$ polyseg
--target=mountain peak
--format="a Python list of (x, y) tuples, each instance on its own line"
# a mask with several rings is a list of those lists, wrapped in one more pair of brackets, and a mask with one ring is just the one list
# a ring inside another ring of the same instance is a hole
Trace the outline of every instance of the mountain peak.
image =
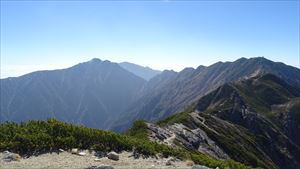
[(186, 72), (192, 71), (196, 70), (192, 67), (188, 67), (184, 68), (181, 72)]
[(102, 62), (99, 58), (94, 58), (89, 61), (89, 62), (93, 63)]
[(258, 56), (258, 57), (249, 58), (249, 60), (252, 60), (265, 63), (268, 62), (272, 62), (266, 58), (262, 56)]

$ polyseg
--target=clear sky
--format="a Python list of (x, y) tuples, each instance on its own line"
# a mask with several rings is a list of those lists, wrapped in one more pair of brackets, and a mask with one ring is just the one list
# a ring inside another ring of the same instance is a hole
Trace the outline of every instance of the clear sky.
[(210, 2), (206, 1), (164, 1), (144, 1), (140, 2), (130, 1), (126, 2), (92, 1), (65, 1), (61, 2), (55, 1), (39, 2), (33, 1), (1, 1), (1, 78), (20, 75), (37, 70), (63, 68), (95, 58), (117, 62), (127, 61), (157, 69), (173, 69), (178, 71), (185, 67), (196, 67), (200, 65), (209, 65), (219, 61), (232, 61), (242, 57), (250, 57), (263, 56), (274, 61), (279, 61), (291, 65), (299, 67), (299, 1), (229, 1), (225, 2), (219, 1)]

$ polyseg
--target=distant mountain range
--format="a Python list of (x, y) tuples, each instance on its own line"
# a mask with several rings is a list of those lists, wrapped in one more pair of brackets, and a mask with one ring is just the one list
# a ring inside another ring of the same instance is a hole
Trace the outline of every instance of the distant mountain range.
[(239, 59), (233, 62), (219, 62), (207, 67), (200, 66), (196, 69), (190, 68), (186, 68), (180, 72), (164, 71), (160, 74), (156, 76), (146, 83), (138, 98), (122, 115), (119, 121), (115, 122), (113, 129), (116, 130), (121, 131), (125, 129), (136, 119), (143, 119), (151, 121), (155, 121), (163, 119), (175, 113), (183, 110), (192, 103), (218, 87), (226, 83), (235, 81), (237, 80), (250, 78), (259, 75), (269, 73), (273, 74), (283, 79), (293, 86), (300, 86), (300, 69), (277, 62), (271, 61), (261, 57), (247, 59), (243, 58)]
[(135, 120), (142, 119), (154, 123), (149, 126), (149, 136), (163, 144), (167, 143), (196, 151), (221, 159), (233, 159), (251, 166), (275, 169), (291, 169), (300, 168), (300, 69), (259, 57), (247, 59), (242, 58), (232, 62), (219, 62), (207, 67), (187, 68), (179, 72), (167, 70), (161, 72), (129, 63), (115, 63), (98, 59), (93, 59), (66, 69), (34, 72), (18, 77), (1, 79), (1, 93), (0, 122), (11, 121), (18, 122), (36, 119), (43, 119), (54, 118), (64, 121), (84, 125), (89, 127), (121, 131), (127, 130)]
[(44, 119), (52, 117), (69, 122), (83, 124), (89, 127), (117, 130), (122, 131), (128, 128), (134, 120), (139, 119), (154, 121), (160, 120), (182, 110), (206, 94), (220, 86), (228, 82), (250, 78), (262, 74), (271, 73), (281, 78), (291, 85), (300, 85), (300, 70), (294, 67), (288, 66), (282, 63), (273, 62), (264, 58), (259, 57), (248, 59), (242, 58), (232, 62), (219, 62), (207, 67), (200, 65), (197, 69), (187, 68), (179, 72), (170, 71), (166, 70), (161, 72), (126, 62), (117, 64), (109, 61), (102, 61), (99, 59), (93, 59), (66, 69), (34, 72), (23, 76), (11, 78), (1, 79), (1, 100), (0, 121), (21, 121), (33, 119)]

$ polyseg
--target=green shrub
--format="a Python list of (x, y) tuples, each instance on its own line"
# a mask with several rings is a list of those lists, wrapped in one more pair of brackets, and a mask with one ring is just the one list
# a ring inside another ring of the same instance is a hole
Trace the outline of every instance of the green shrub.
[(147, 124), (146, 125), (145, 121), (141, 120), (138, 120), (134, 122), (132, 127), (128, 130), (126, 134), (133, 137), (141, 139), (146, 139), (147, 141), (148, 137)]
[(0, 124), (0, 151), (8, 150), (14, 152), (22, 154), (30, 155), (36, 152), (56, 151), (61, 148), (66, 149), (76, 148), (85, 149), (93, 149), (97, 151), (114, 151), (118, 152), (123, 151), (131, 151), (134, 149), (139, 153), (146, 155), (154, 155), (161, 152), (165, 157), (174, 156), (181, 159), (193, 159), (197, 164), (201, 164), (213, 167), (218, 167), (223, 168), (233, 166), (239, 167), (238, 169), (247, 169), (250, 168), (234, 161), (221, 161), (200, 153), (198, 152), (190, 152), (184, 149), (178, 148), (172, 148), (168, 146), (154, 142), (151, 142), (147, 137), (145, 122), (141, 121), (136, 122), (132, 129), (126, 135), (122, 134), (117, 134), (112, 132), (88, 128), (60, 122), (54, 119), (50, 119), (46, 121), (29, 121), (25, 123), (18, 124), (14, 123), (6, 123)]

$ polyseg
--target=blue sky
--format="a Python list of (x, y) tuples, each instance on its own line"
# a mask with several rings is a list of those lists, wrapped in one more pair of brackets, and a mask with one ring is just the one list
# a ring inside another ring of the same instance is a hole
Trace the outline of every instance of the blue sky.
[(185, 67), (196, 67), (200, 65), (209, 65), (219, 61), (232, 61), (242, 57), (250, 57), (263, 56), (274, 61), (279, 61), (291, 65), (299, 67), (299, 1), (265, 1), (261, 2), (255, 1), (230, 1), (226, 2), (218, 1), (211, 2), (205, 1), (191, 1), (187, 2), (181, 1), (158, 1), (154, 2), (148, 1), (138, 2), (130, 1), (126, 2), (92, 1), (65, 1), (61, 2), (55, 1), (39, 2), (31, 1), (24, 2), (16, 1), (1, 1), (1, 78), (20, 75), (37, 70), (63, 68), (95, 58), (105, 59), (117, 62), (126, 61), (158, 69), (173, 69), (178, 71)]

